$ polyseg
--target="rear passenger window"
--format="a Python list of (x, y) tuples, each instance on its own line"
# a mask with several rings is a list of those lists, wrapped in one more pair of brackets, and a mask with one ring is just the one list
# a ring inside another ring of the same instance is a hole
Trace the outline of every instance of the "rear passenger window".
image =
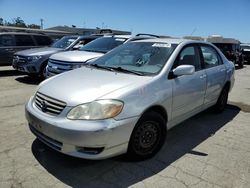
[(14, 46), (14, 42), (12, 36), (10, 35), (0, 35), (0, 46)]
[(194, 66), (196, 71), (201, 70), (201, 66), (198, 54), (196, 48), (193, 46), (188, 46), (190, 47), (185, 47), (181, 52), (178, 57), (175, 67), (179, 66), (180, 65), (192, 65)]
[(201, 46), (201, 49), (204, 61), (205, 68), (208, 68), (220, 65), (221, 64), (219, 59), (218, 56), (217, 52), (211, 47), (209, 46)]
[(45, 36), (34, 35), (33, 37), (34, 37), (38, 45), (44, 46), (48, 46), (51, 45), (52, 41), (49, 37)]
[(16, 46), (35, 46), (35, 45), (31, 37), (32, 36), (26, 35), (15, 35), (16, 42)]

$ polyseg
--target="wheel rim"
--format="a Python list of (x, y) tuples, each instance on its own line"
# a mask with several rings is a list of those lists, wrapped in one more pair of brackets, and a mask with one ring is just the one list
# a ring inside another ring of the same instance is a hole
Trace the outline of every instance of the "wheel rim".
[(149, 122), (144, 122), (143, 124), (139, 126), (134, 135), (134, 139), (133, 140), (134, 144), (133, 144), (135, 152), (138, 154), (142, 155), (146, 155), (151, 153), (155, 150), (159, 143), (160, 137), (160, 130), (159, 125), (157, 122), (147, 121)]

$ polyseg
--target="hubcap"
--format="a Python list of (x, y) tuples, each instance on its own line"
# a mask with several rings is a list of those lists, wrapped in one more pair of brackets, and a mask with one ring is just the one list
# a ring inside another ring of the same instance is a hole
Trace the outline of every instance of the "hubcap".
[(144, 154), (152, 153), (152, 152), (155, 148), (157, 145), (159, 141), (159, 126), (157, 122), (146, 122), (143, 124), (136, 130), (134, 138), (134, 148), (136, 152), (143, 155)]

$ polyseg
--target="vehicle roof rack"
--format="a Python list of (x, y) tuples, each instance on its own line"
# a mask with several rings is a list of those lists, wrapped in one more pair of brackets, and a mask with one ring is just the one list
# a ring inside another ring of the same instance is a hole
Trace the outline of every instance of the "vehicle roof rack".
[(151, 37), (160, 38), (160, 36), (152, 34), (143, 33), (139, 33), (135, 35), (136, 37), (143, 36), (147, 36)]
[(105, 34), (112, 33), (114, 32), (110, 29), (101, 29), (99, 33), (100, 34)]

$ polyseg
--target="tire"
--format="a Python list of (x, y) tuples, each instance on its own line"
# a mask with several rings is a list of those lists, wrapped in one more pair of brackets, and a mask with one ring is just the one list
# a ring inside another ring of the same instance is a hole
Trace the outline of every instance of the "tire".
[(41, 67), (40, 71), (39, 76), (42, 80), (46, 79), (46, 69), (47, 63), (44, 63)]
[(243, 61), (239, 61), (238, 64), (239, 67), (242, 68), (244, 67), (244, 65)]
[(227, 104), (228, 98), (229, 88), (228, 86), (224, 86), (224, 88), (223, 88), (219, 97), (216, 104), (214, 106), (214, 111), (217, 113), (222, 113), (224, 110)]
[(139, 120), (136, 125), (134, 129), (130, 138), (127, 155), (128, 156), (130, 160), (144, 160), (149, 158), (155, 155), (161, 148), (165, 141), (167, 129), (166, 126), (166, 122), (160, 114), (155, 112), (146, 112)]

